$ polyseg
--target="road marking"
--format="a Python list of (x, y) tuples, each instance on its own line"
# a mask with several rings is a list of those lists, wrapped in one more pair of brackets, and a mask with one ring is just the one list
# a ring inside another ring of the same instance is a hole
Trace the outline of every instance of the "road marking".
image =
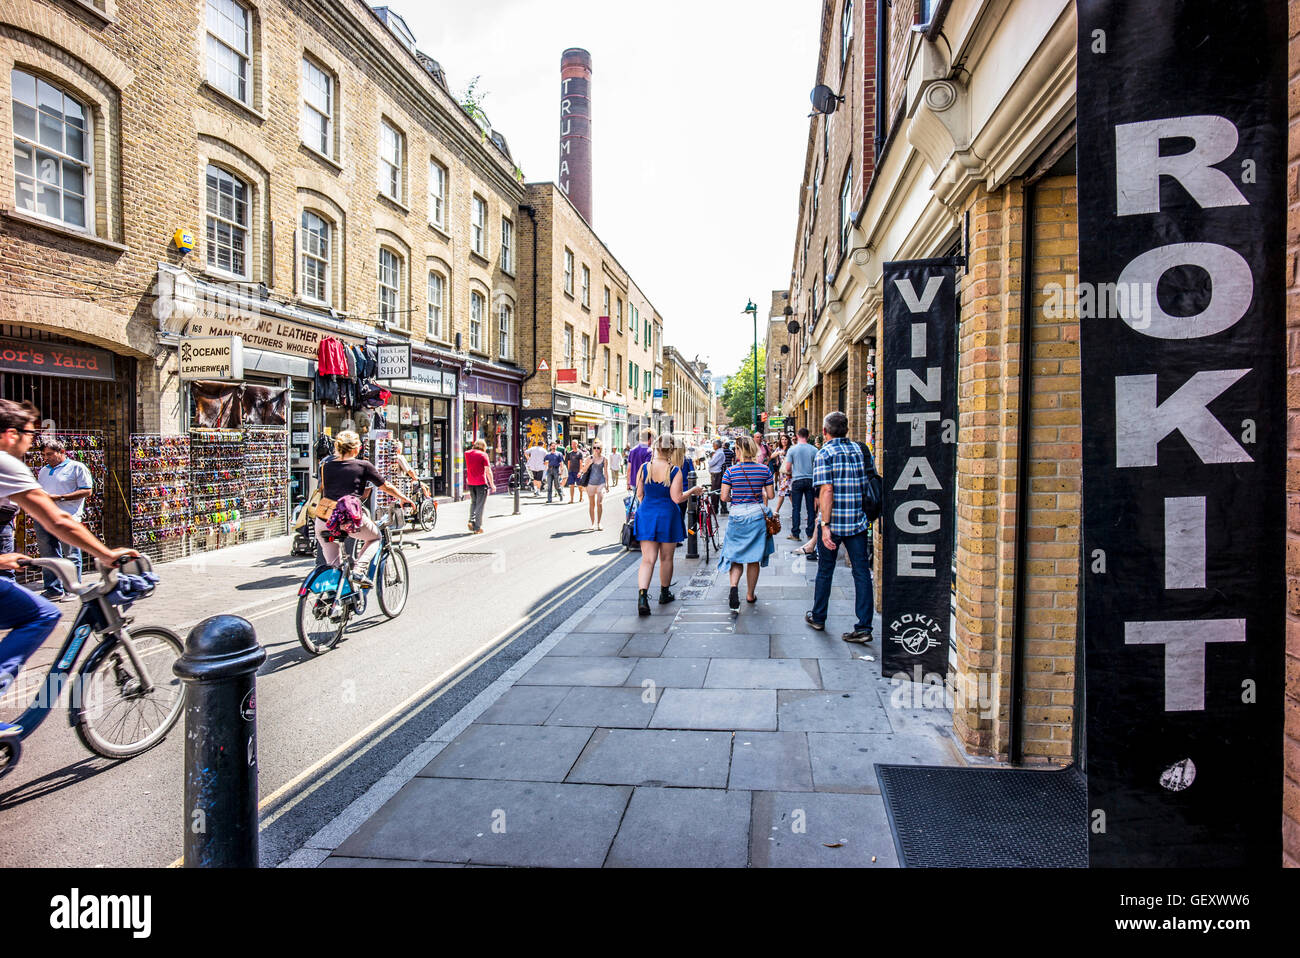
[[(259, 801), (259, 812), (382, 726), (404, 710), (411, 709), (412, 713), (394, 725), (306, 790), (263, 820), (259, 820), (259, 832), (265, 829), (407, 723), (418, 712), (412, 707), (450, 677), (455, 677), (424, 703), (424, 708), (432, 704), (471, 675), (494, 656), (522, 635), (521, 627), (529, 622), (541, 621), (566, 602), (569, 598), (611, 567), (620, 557), (615, 558), (593, 569), (541, 610), (522, 617), (494, 637), (487, 648), (473, 652), (412, 695)], [(181, 867), (184, 860), (182, 855), (167, 867)]]

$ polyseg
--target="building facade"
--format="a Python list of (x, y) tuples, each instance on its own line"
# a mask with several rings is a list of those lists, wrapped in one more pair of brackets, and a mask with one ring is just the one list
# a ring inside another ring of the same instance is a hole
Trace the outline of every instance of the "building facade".
[[(285, 456), (285, 484), (304, 496), (316, 465), (315, 441), (350, 425), (369, 437), (391, 435), (442, 496), (460, 494), (463, 447), (483, 436), (502, 467), (513, 462), (522, 371), (516, 364), (518, 207), (524, 193), (503, 138), (480, 127), (457, 105), (435, 60), (420, 52), (401, 19), (356, 0), (190, 0), (148, 5), (34, 0), (0, 10), (0, 124), (14, 151), (14, 174), (0, 180), (1, 337), (12, 342), (81, 349), (104, 372), (95, 380), (43, 375), (29, 368), (4, 373), (3, 395), (34, 399), (58, 432), (93, 434), (105, 453), (106, 482), (128, 490), (133, 440), (186, 435), (204, 423), (207, 408), (178, 365), (183, 344), (195, 337), (241, 337), (244, 376), (227, 382), (243, 397), (275, 398), (283, 436), (265, 435), (266, 480)], [(392, 395), (386, 404), (361, 408), (328, 403), (316, 375), (319, 346), (328, 337), (347, 347), (410, 344), (409, 377), (385, 383)], [(178, 537), (197, 550), (285, 530), (285, 502), (258, 528), (226, 507), (193, 517)], [(128, 519), (127, 495), (105, 511), (105, 533), (118, 542), (174, 532), (162, 515), (145, 524)], [(247, 410), (227, 421), (237, 429), (251, 422)]]
[(693, 447), (711, 437), (709, 410), (712, 398), (701, 377), (703, 364), (685, 359), (674, 347), (668, 346), (663, 348), (663, 414), (667, 421), (665, 427), (674, 437)]

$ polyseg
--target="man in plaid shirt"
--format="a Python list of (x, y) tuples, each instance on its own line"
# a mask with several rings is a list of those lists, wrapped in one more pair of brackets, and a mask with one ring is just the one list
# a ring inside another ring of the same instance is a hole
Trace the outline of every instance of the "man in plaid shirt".
[(854, 630), (841, 635), (844, 641), (862, 644), (872, 641), (873, 601), (871, 570), (868, 557), (868, 531), (870, 524), (864, 509), (863, 490), (869, 470), (875, 468), (864, 448), (847, 439), (848, 421), (844, 412), (834, 411), (824, 417), (823, 434), (826, 440), (814, 463), (813, 485), (817, 490), (822, 534), (818, 537), (818, 570), (815, 584), (813, 609), (805, 614), (805, 621), (814, 629), (824, 631), (833, 576), (840, 544), (844, 546), (851, 562), (855, 591), (856, 624)]

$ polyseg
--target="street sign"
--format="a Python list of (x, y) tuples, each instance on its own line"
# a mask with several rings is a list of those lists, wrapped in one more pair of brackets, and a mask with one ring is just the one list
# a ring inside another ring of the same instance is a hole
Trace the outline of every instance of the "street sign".
[(189, 337), (181, 341), (178, 352), (178, 376), (181, 381), (200, 380), (238, 381), (244, 378), (242, 340), (240, 336)]
[(376, 378), (388, 380), (393, 379), (409, 379), (411, 374), (411, 345), (407, 343), (395, 343), (377, 345), (378, 374)]
[(549, 371), (550, 367), (545, 358), (541, 358), (538, 363), (537, 370), (539, 372), (545, 372)]
[(558, 383), (576, 383), (578, 370), (574, 368), (567, 369), (556, 369), (556, 379)]
[(784, 428), (785, 424), (785, 417), (769, 417), (767, 420), (767, 424), (770, 428), (779, 430)]

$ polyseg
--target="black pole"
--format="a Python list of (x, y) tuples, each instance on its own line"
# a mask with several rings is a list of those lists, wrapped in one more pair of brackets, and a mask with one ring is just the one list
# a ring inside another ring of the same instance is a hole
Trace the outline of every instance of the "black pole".
[(686, 541), (686, 558), (699, 558), (697, 533), (698, 519), (698, 504), (697, 497), (693, 496), (688, 499), (686, 525), (687, 536)]
[(258, 796), (255, 676), (266, 655), (250, 622), (235, 615), (215, 615), (198, 624), (188, 635), (183, 656), (173, 665), (173, 672), (186, 683), (184, 866), (189, 867), (258, 867)]

